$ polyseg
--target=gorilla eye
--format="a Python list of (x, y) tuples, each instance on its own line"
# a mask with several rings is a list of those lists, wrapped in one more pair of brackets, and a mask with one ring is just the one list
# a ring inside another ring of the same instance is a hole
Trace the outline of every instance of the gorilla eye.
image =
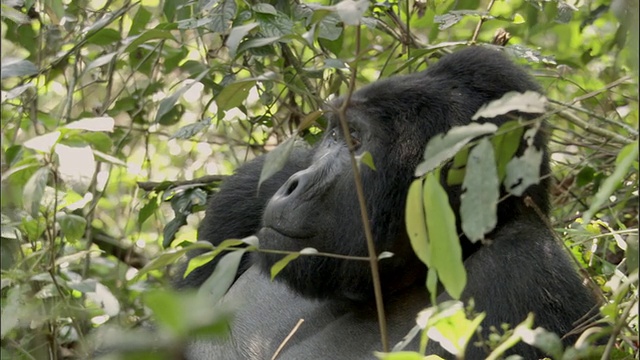
[(330, 138), (335, 142), (339, 141), (338, 140), (338, 133), (336, 129), (335, 128), (331, 130), (330, 134)]

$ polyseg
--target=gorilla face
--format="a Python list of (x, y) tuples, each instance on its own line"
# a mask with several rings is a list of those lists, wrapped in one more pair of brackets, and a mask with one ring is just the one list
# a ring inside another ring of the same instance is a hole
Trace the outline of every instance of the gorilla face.
[[(385, 291), (396, 291), (416, 282), (426, 271), (416, 258), (410, 246), (404, 224), (405, 199), (416, 166), (421, 160), (426, 143), (435, 135), (448, 131), (451, 127), (469, 124), (474, 113), (485, 103), (502, 97), (506, 92), (539, 89), (538, 85), (505, 58), (487, 50), (456, 53), (437, 63), (424, 72), (377, 81), (355, 92), (349, 102), (345, 117), (356, 146), (357, 156), (367, 150), (372, 155), (376, 170), (360, 166), (369, 219), (377, 252), (390, 251), (394, 256), (380, 261), (381, 282)], [(292, 175), (269, 201), (263, 215), (262, 229), (258, 233), (262, 249), (297, 251), (310, 247), (322, 252), (356, 256), (368, 256), (348, 149), (337, 114), (328, 113), (329, 123), (324, 138), (313, 151), (313, 159), (307, 168)], [(301, 294), (310, 297), (364, 299), (372, 297), (372, 284), (368, 262), (313, 256), (302, 256), (287, 265), (277, 278)], [(509, 198), (498, 205), (499, 224), (507, 224), (522, 210), (518, 199)], [(544, 181), (538, 186), (532, 186), (525, 195), (533, 197), (545, 212), (549, 209)], [(258, 253), (257, 260), (266, 272), (282, 255)], [(457, 213), (460, 187), (447, 188), (452, 206)], [(468, 243), (462, 247), (465, 258), (478, 249), (477, 244)], [(480, 119), (500, 125), (513, 117), (500, 116), (492, 119)], [(544, 141), (540, 133), (535, 143), (541, 147)], [(547, 161), (543, 161), (542, 174), (548, 173)], [(338, 109), (342, 100), (337, 100), (331, 108)]]
[[(311, 246), (321, 252), (355, 256), (368, 256), (367, 247), (361, 219), (349, 150), (337, 114), (328, 112), (328, 126), (323, 139), (316, 147), (309, 167), (292, 175), (268, 202), (263, 217), (263, 226), (258, 235), (262, 249), (298, 251)], [(386, 291), (392, 291), (401, 284), (412, 282), (421, 272), (414, 272), (399, 277), (396, 270), (406, 266), (407, 262), (417, 262), (411, 250), (404, 227), (404, 203), (414, 168), (419, 161), (426, 139), (415, 133), (421, 125), (416, 122), (402, 121), (413, 110), (398, 98), (403, 89), (390, 90), (396, 97), (387, 97), (384, 104), (377, 103), (378, 97), (368, 96), (380, 92), (369, 87), (353, 94), (346, 116), (356, 155), (369, 151), (378, 170), (373, 170), (364, 164), (359, 167), (371, 226), (377, 253), (388, 250), (396, 255), (380, 262), (383, 284)], [(357, 300), (371, 297), (372, 285), (368, 261), (343, 260), (321, 256), (303, 256), (288, 264), (277, 277), (303, 295), (311, 297), (344, 297)], [(282, 255), (258, 253), (258, 260), (266, 272)], [(399, 87), (403, 82), (396, 80), (377, 84), (376, 88)], [(389, 108), (392, 103), (403, 104), (403, 107)], [(385, 279), (383, 274), (393, 274), (393, 278)], [(331, 108), (340, 108), (340, 99)]]

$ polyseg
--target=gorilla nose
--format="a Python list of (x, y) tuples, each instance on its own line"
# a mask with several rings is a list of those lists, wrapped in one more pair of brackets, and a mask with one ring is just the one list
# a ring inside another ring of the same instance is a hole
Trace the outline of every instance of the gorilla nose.
[(305, 193), (308, 181), (308, 175), (305, 170), (300, 172), (293, 174), (281, 187), (273, 196), (272, 200), (277, 200), (283, 201), (287, 199), (293, 199), (301, 197)]

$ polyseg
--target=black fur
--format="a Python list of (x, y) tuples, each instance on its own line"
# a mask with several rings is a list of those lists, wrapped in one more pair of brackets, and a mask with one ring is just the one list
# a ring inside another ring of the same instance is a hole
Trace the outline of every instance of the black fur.
[[(416, 313), (430, 304), (424, 286), (426, 270), (412, 252), (405, 229), (404, 212), (407, 191), (428, 139), (455, 126), (467, 124), (480, 106), (511, 91), (541, 90), (532, 78), (496, 50), (473, 46), (445, 57), (424, 72), (378, 81), (354, 93), (348, 106), (347, 119), (359, 145), (358, 152), (370, 151), (378, 170), (361, 167), (362, 183), (377, 252), (390, 251), (395, 255), (379, 262), (391, 342), (397, 342), (414, 326)], [(244, 260), (240, 276), (224, 298), (228, 305), (242, 303), (231, 330), (232, 342), (200, 341), (190, 346), (187, 356), (193, 358), (263, 359), (271, 357), (300, 317), (306, 320), (282, 351), (280, 359), (373, 358), (372, 352), (380, 348), (369, 263), (314, 256), (303, 256), (289, 264), (272, 284), (265, 274), (281, 256), (255, 252)], [(223, 186), (211, 202), (199, 232), (199, 238), (217, 244), (226, 239), (258, 234), (261, 248), (295, 251), (311, 247), (323, 252), (366, 257), (367, 252), (348, 151), (336, 115), (329, 113), (325, 138), (312, 149), (298, 148), (283, 170), (257, 190), (257, 184), (264, 159), (260, 158), (243, 166)], [(492, 241), (490, 245), (473, 244), (461, 237), (468, 282), (462, 298), (475, 300), (476, 309), (488, 313), (482, 327), (485, 337), (490, 325), (518, 324), (532, 311), (536, 316), (536, 324), (561, 335), (574, 328), (574, 322), (594, 309), (596, 303), (539, 214), (522, 202), (525, 196), (531, 197), (545, 217), (549, 210), (548, 181), (544, 180), (528, 189), (522, 197), (508, 197), (498, 205), (498, 227), (486, 237)], [(199, 286), (210, 275), (215, 265), (211, 263), (195, 271), (182, 281), (181, 286)], [(529, 359), (543, 355), (523, 343), (511, 350)], [(468, 348), (466, 359), (483, 359), (486, 355), (484, 350), (473, 345)], [(454, 211), (459, 207), (460, 187), (447, 187)], [(430, 341), (429, 352), (449, 357), (435, 342)], [(539, 132), (534, 145), (546, 151), (543, 132)], [(500, 125), (513, 117), (480, 119)], [(546, 154), (540, 171), (543, 175), (549, 172)], [(567, 345), (575, 340), (575, 335), (564, 338)], [(333, 104), (335, 109), (342, 104), (340, 99)], [(416, 350), (417, 342), (408, 347)]]

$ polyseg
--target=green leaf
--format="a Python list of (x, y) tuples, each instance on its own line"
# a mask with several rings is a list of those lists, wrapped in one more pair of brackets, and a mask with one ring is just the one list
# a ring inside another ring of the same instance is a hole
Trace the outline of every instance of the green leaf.
[(510, 160), (506, 167), (506, 175), (504, 181), (504, 185), (507, 191), (512, 194), (520, 197), (530, 185), (538, 184), (540, 180), (540, 165), (542, 161), (543, 154), (542, 151), (538, 150), (533, 146), (529, 146), (521, 157), (517, 157)]
[(1, 5), (1, 10), (0, 14), (2, 17), (10, 20), (17, 24), (28, 24), (32, 21), (27, 15), (17, 10), (12, 7), (7, 5), (3, 2)]
[(50, 153), (52, 149), (57, 143), (60, 137), (61, 133), (60, 131), (55, 131), (50, 133), (34, 137), (24, 142), (23, 145), (24, 147), (43, 152), (44, 153)]
[(298, 258), (301, 255), (298, 253), (292, 253), (287, 255), (280, 260), (275, 263), (270, 270), (271, 278), (272, 282), (279, 272), (280, 272), (292, 261)]
[(498, 129), (496, 125), (489, 123), (482, 124), (476, 123), (471, 123), (465, 126), (459, 126), (451, 128), (446, 134), (439, 134), (430, 139), (426, 147), (424, 155), (424, 159), (417, 167), (415, 171), (415, 176), (420, 177), (427, 173), (446, 161), (450, 159), (469, 142), (476, 137), (494, 132)]
[(289, 17), (279, 12), (275, 16), (269, 15), (258, 15), (256, 16), (260, 24), (260, 28), (262, 33), (265, 37), (281, 37), (293, 34), (294, 23)]
[(211, 304), (214, 304), (222, 298), (233, 282), (235, 278), (241, 260), (247, 249), (240, 249), (230, 252), (221, 258), (212, 274), (202, 285), (198, 291), (199, 295), (204, 296), (209, 300)]
[(140, 226), (152, 215), (153, 215), (158, 208), (160, 203), (160, 199), (157, 194), (153, 194), (143, 207), (142, 207), (138, 213), (138, 217), (137, 222), (138, 226)]
[(623, 155), (617, 159), (616, 167), (613, 173), (605, 179), (594, 197), (588, 210), (583, 215), (583, 224), (589, 224), (596, 211), (605, 203), (614, 192), (625, 177), (633, 164), (638, 161), (639, 149), (638, 151), (639, 142), (637, 141), (625, 146), (620, 152)]
[(405, 217), (406, 226), (411, 245), (418, 258), (425, 264), (430, 267), (431, 263), (431, 249), (427, 232), (426, 223), (426, 219), (424, 210), (422, 189), (423, 189), (423, 179), (416, 179), (411, 184), (407, 195)]
[(235, 0), (220, 0), (217, 5), (214, 9), (209, 15), (211, 22), (208, 24), (211, 31), (216, 32), (222, 34), (226, 34), (230, 25), (232, 20), (236, 17), (237, 7)]
[(172, 94), (161, 101), (155, 118), (155, 122), (161, 122), (164, 116), (170, 113), (178, 99), (188, 90), (196, 83), (200, 81), (203, 77), (209, 73), (209, 70), (207, 69), (194, 78), (193, 81), (190, 81)]
[(335, 4), (335, 9), (340, 18), (345, 25), (356, 25), (360, 24), (362, 18), (365, 12), (368, 8), (370, 3), (369, 0), (343, 0), (336, 5)]
[(206, 242), (198, 242), (181, 249), (169, 249), (153, 259), (142, 268), (130, 282), (133, 283), (139, 280), (144, 275), (151, 271), (158, 270), (163, 270), (166, 266), (174, 264), (177, 260), (183, 256), (189, 251), (201, 249), (213, 249), (213, 244)]
[(34, 75), (38, 73), (37, 67), (31, 62), (27, 60), (18, 60), (20, 61), (7, 62), (3, 62), (0, 69), (0, 79), (6, 79), (12, 77), (17, 77)]
[(234, 83), (228, 85), (223, 88), (216, 98), (216, 102), (219, 111), (224, 111), (240, 106), (247, 97), (250, 89), (256, 84), (256, 80), (252, 79), (248, 79), (246, 80), (241, 80)]
[(37, 170), (28, 180), (23, 190), (23, 203), (26, 210), (29, 211), (33, 218), (38, 218), (39, 210), (40, 205), (48, 179), (50, 169), (47, 165)]
[(82, 238), (84, 235), (87, 223), (85, 218), (77, 215), (71, 214), (63, 214), (57, 218), (58, 222), (60, 226), (61, 230), (68, 242), (73, 243)]
[(427, 227), (428, 236), (431, 247), (431, 259), (432, 267), (436, 269), (440, 281), (451, 297), (455, 299), (459, 299), (466, 284), (467, 279), (462, 257), (461, 247), (457, 232), (455, 215), (449, 203), (448, 195), (440, 183), (440, 171), (427, 174), (423, 189), (423, 193)]
[(264, 3), (259, 3), (257, 4), (252, 6), (252, 9), (254, 12), (268, 14), (272, 15), (276, 15), (277, 11), (272, 5)]
[(184, 278), (189, 275), (192, 271), (201, 266), (211, 261), (221, 253), (229, 248), (239, 246), (244, 244), (243, 240), (233, 239), (228, 239), (223, 241), (219, 244), (211, 251), (201, 254), (190, 259), (183, 275)]
[(517, 111), (525, 113), (539, 113), (541, 114), (545, 112), (547, 101), (546, 97), (535, 91), (527, 91), (523, 93), (511, 91), (505, 94), (499, 99), (490, 102), (484, 105), (473, 115), (472, 120), (476, 120), (480, 118), (490, 119), (513, 111)]
[(506, 167), (516, 153), (520, 145), (524, 131), (524, 126), (517, 121), (509, 121), (500, 126), (496, 133), (498, 134), (491, 139), (496, 157), (497, 171), (499, 181), (503, 181), (506, 174)]
[(235, 58), (238, 47), (241, 41), (252, 29), (256, 28), (260, 24), (253, 22), (245, 25), (237, 26), (232, 28), (226, 42), (226, 45), (229, 50), (229, 55), (231, 58)]
[(194, 122), (196, 123), (186, 125), (182, 127), (174, 134), (169, 138), (172, 139), (176, 138), (179, 139), (188, 139), (199, 133), (210, 126), (212, 118), (208, 117), (200, 121)]
[(367, 151), (364, 151), (364, 152), (356, 156), (356, 160), (358, 161), (358, 164), (362, 163), (364, 164), (372, 170), (376, 171), (376, 168), (371, 153)]
[(162, 244), (164, 248), (168, 248), (171, 244), (174, 239), (176, 234), (181, 227), (187, 223), (187, 215), (181, 212), (175, 212), (175, 217), (165, 225), (163, 232), (163, 242)]
[(114, 44), (120, 41), (122, 36), (120, 32), (114, 29), (108, 28), (103, 28), (96, 31), (96, 32), (87, 38), (87, 44), (92, 44), (104, 47), (109, 45)]
[(83, 73), (87, 73), (89, 70), (103, 66), (111, 62), (119, 53), (117, 52), (113, 52), (106, 54), (99, 57), (88, 64)]
[(291, 137), (271, 151), (266, 155), (264, 163), (261, 171), (260, 178), (258, 184), (259, 189), (261, 184), (283, 168), (286, 163), (293, 148), (295, 143), (295, 137)]
[(155, 40), (162, 39), (167, 40), (172, 40), (176, 41), (176, 39), (171, 35), (170, 31), (165, 30), (153, 29), (149, 29), (139, 35), (130, 36), (124, 40), (124, 44), (126, 45), (125, 52), (131, 52), (136, 49), (140, 45), (146, 43), (151, 40)]
[(7, 290), (3, 289), (4, 293), (6, 290), (6, 298), (3, 297), (2, 306), (2, 314), (0, 317), (1, 324), (0, 329), (1, 338), (4, 339), (9, 332), (18, 326), (21, 313), (21, 308), (24, 308), (24, 298), (23, 294), (24, 290), (18, 285)]
[[(482, 239), (484, 235), (494, 229), (497, 223), (497, 205), (500, 193), (500, 183), (498, 179), (497, 172), (492, 145), (488, 138), (483, 138), (479, 142), (470, 152), (467, 163), (465, 176), (462, 188), (463, 192), (461, 196), (460, 214), (463, 231), (469, 240), (475, 242)], [(477, 210), (482, 208), (482, 212)]]

